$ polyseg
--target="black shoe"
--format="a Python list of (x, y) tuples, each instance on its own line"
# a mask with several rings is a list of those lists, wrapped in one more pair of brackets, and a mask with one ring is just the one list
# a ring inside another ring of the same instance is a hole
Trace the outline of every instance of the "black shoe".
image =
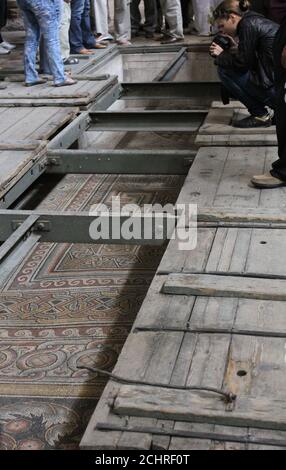
[(246, 129), (249, 128), (258, 128), (265, 127), (263, 128), (269, 127), (272, 125), (272, 121), (271, 116), (267, 116), (267, 118), (265, 119), (261, 119), (254, 116), (249, 116), (249, 117), (242, 119), (243, 120), (233, 122), (233, 127), (238, 128)]
[(65, 66), (74, 65), (78, 64), (79, 63), (79, 59), (70, 57), (66, 59), (63, 62)]
[(153, 39), (154, 37), (154, 33), (150, 32), (146, 32), (145, 34), (145, 38), (148, 39)]
[(172, 44), (176, 43), (181, 42), (185, 39), (184, 38), (168, 37), (170, 38), (163, 39), (161, 42), (161, 44)]

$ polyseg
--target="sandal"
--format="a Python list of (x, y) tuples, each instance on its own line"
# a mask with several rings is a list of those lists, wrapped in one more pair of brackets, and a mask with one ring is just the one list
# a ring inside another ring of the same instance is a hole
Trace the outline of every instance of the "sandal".
[(71, 65), (75, 65), (79, 63), (79, 59), (75, 58), (73, 58), (69, 57), (69, 58), (64, 60), (63, 62), (65, 66)]
[(70, 77), (67, 77), (65, 80), (65, 81), (59, 83), (54, 85), (55, 87), (59, 87), (70, 86), (74, 85), (78, 82)]

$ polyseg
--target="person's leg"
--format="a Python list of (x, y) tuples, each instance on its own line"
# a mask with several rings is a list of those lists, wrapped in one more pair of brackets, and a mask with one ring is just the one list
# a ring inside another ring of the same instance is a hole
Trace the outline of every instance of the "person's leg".
[(168, 34), (169, 38), (177, 40), (181, 40), (184, 38), (183, 31), (183, 27), (181, 7), (180, 0), (161, 0), (161, 5), (162, 11), (169, 26)]
[(132, 34), (135, 34), (139, 32), (139, 30), (141, 19), (141, 14), (139, 9), (139, 5), (141, 1), (142, 0), (132, 0), (130, 6), (131, 22), (131, 26)]
[(277, 93), (277, 104), (275, 110), (276, 124), (278, 143), (278, 153), (279, 159), (272, 164), (272, 169), (267, 173), (253, 176), (251, 181), (256, 188), (263, 189), (274, 189), (282, 186), (286, 186), (286, 134), (285, 130), (286, 114), (285, 91), (285, 80), (276, 87)]
[(114, 0), (114, 18), (115, 36), (116, 40), (120, 43), (128, 43), (131, 37), (131, 27), (130, 6), (130, 2), (127, 0)]
[(183, 21), (183, 29), (188, 28), (190, 21), (189, 6), (190, 0), (180, 0), (182, 13)]
[(109, 30), (108, 23), (108, 5), (107, 0), (93, 0), (94, 7), (95, 25), (95, 32), (102, 35), (108, 35)]
[(91, 29), (90, 14), (90, 0), (85, 0), (84, 3), (84, 8), (82, 16), (81, 25), (82, 30), (83, 44), (87, 49), (94, 48), (96, 43), (95, 37), (92, 33)]
[(67, 60), (69, 58), (70, 54), (69, 32), (71, 19), (71, 8), (70, 4), (64, 1), (62, 11), (60, 23), (60, 37), (61, 55), (63, 60)]
[(36, 3), (32, 2), (31, 7), (36, 18), (40, 26), (40, 30), (43, 37), (45, 52), (49, 65), (50, 70), (53, 76), (55, 84), (59, 84), (65, 81), (66, 77), (64, 71), (63, 61), (61, 55), (59, 34), (61, 7), (61, 0), (55, 0), (50, 4), (44, 5), (43, 2)]
[(84, 9), (84, 0), (71, 0), (71, 18), (70, 31), (69, 35), (70, 41), (71, 53), (76, 54), (80, 52), (80, 51), (84, 49), (82, 32), (81, 25), (82, 17)]
[(38, 21), (33, 11), (30, 10), (29, 6), (25, 0), (18, 0), (18, 5), (22, 13), (24, 22), (25, 31), (26, 33), (24, 51), (24, 57), (25, 79), (26, 83), (36, 83), (39, 79), (38, 73), (36, 69), (36, 61), (37, 53), (39, 45), (40, 37), (40, 26)]
[(275, 112), (278, 143), (278, 150), (279, 160), (273, 163), (271, 172), (273, 176), (276, 176), (285, 181), (286, 181), (286, 134), (285, 130), (286, 116), (285, 89), (285, 82), (282, 82), (278, 88), (277, 104)]
[(198, 32), (199, 35), (206, 36), (210, 35), (210, 28), (209, 17), (211, 13), (211, 4), (210, 0), (193, 0), (193, 6), (195, 22), (195, 27)]
[(269, 91), (265, 90), (264, 91), (257, 88), (249, 82), (249, 73), (241, 73), (227, 69), (223, 69), (219, 67), (218, 72), (220, 78), (224, 86), (232, 97), (236, 99), (245, 105), (251, 115), (257, 117), (264, 117), (267, 113), (266, 106), (274, 102), (271, 98), (273, 90)]
[(157, 21), (157, 16), (156, 1), (154, 0), (144, 0), (145, 14), (145, 19), (144, 30), (147, 36), (148, 35), (153, 35), (156, 29)]

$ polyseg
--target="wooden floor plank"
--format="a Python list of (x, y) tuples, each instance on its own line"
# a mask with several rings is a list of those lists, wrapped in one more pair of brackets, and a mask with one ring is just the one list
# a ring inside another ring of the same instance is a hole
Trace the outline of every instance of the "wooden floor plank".
[(261, 129), (253, 128), (242, 129), (234, 127), (233, 123), (250, 115), (247, 110), (236, 102), (224, 107), (219, 106), (214, 102), (204, 122), (199, 131), (196, 141), (197, 146), (255, 146), (277, 145), (276, 131), (275, 126)]
[(157, 417), (163, 419), (167, 419), (190, 422), (204, 422), (223, 425), (255, 427), (266, 429), (286, 431), (286, 406), (285, 401), (277, 400), (269, 398), (247, 397), (237, 397), (235, 403), (232, 413), (227, 409), (226, 405), (222, 399), (208, 392), (170, 390), (155, 387), (133, 386), (124, 385), (120, 387), (118, 394), (114, 402), (114, 412), (121, 415), (124, 414), (147, 417)]
[(231, 297), (253, 299), (279, 301), (286, 301), (286, 280), (277, 279), (273, 279), (242, 277), (192, 274), (170, 274), (163, 288), (163, 292), (167, 294), (180, 295), (194, 295), (210, 297)]

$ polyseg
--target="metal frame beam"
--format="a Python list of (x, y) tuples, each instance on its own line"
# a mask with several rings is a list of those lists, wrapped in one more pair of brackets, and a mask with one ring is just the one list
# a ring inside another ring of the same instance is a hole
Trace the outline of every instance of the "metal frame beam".
[(186, 175), (194, 159), (196, 152), (185, 150), (103, 150), (96, 151), (90, 150), (56, 150), (54, 151), (49, 151), (47, 159), (47, 173), (54, 174), (66, 174), (70, 173), (75, 174), (106, 174), (161, 174), (179, 174)]
[(206, 111), (190, 111), (186, 110), (182, 111), (156, 110), (154, 111), (134, 111), (110, 112), (106, 111), (90, 112), (89, 114), (91, 121), (89, 129), (95, 131), (124, 131), (128, 132), (133, 131), (155, 131), (159, 132), (163, 131), (176, 132), (196, 132), (201, 125), (207, 113)]
[(176, 75), (182, 67), (187, 60), (188, 56), (187, 55), (187, 50), (186, 48), (182, 48), (176, 53), (175, 57), (170, 60), (170, 61), (161, 71), (155, 78), (154, 81), (169, 81), (173, 80)]
[(127, 100), (159, 99), (176, 100), (182, 99), (185, 100), (195, 98), (201, 98), (205, 100), (206, 98), (212, 101), (218, 98), (220, 91), (220, 83), (214, 82), (162, 82), (159, 81), (147, 83), (148, 82), (127, 83), (125, 82), (121, 83), (121, 92), (120, 99)]
[[(28, 211), (19, 211), (8, 210), (4, 211), (0, 211), (0, 242), (4, 242), (7, 240), (24, 224), (22, 231), (27, 232), (27, 228), (31, 223), (31, 217), (35, 218), (30, 232), (37, 235), (41, 235), (41, 242), (56, 243), (107, 244), (162, 245), (172, 233), (176, 221), (176, 217), (166, 213), (125, 215), (107, 213), (97, 214), (68, 212)], [(128, 231), (126, 224), (130, 227), (131, 234), (133, 231), (133, 224), (140, 227), (140, 234), (136, 232), (133, 237), (128, 238), (121, 235), (124, 229)], [(91, 234), (97, 229), (91, 224), (97, 224), (97, 228), (101, 231), (102, 227), (106, 228), (103, 237), (96, 239)], [(15, 238), (19, 238), (18, 234)]]
[(31, 233), (32, 229), (35, 225), (39, 218), (40, 217), (32, 214), (26, 218), (22, 224), (17, 228), (3, 244), (0, 248), (0, 264), (19, 243)]

